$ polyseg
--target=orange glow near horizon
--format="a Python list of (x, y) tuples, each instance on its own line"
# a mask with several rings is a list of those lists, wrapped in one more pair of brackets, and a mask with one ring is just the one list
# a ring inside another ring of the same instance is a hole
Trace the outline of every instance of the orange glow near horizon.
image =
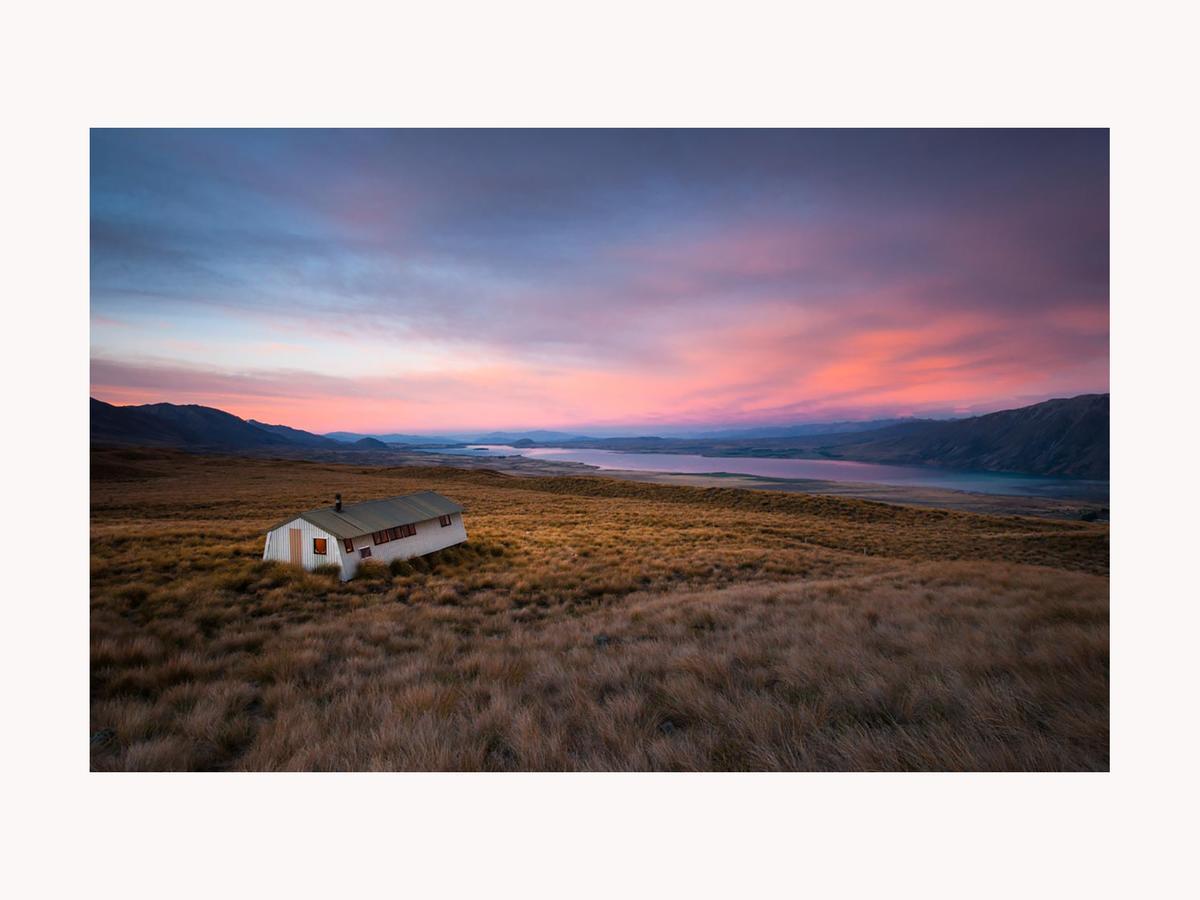
[(1108, 149), (1106, 132), (1082, 129), (815, 131), (197, 131), (95, 129), (91, 136), (91, 393), (115, 404), (192, 403), (314, 432), (425, 433), (531, 429), (641, 431), (983, 412), (1108, 389)]
[(340, 430), (373, 433), (549, 428), (737, 425), (985, 411), (1093, 390), (1107, 383), (1106, 359), (1081, 366), (1064, 379), (1052, 339), (1025, 342), (1022, 355), (1000, 356), (989, 342), (975, 352), (950, 349), (989, 336), (997, 324), (983, 319), (959, 318), (928, 329), (902, 328), (859, 332), (821, 345), (819, 352), (800, 354), (793, 349), (794, 336), (772, 341), (754, 329), (694, 334), (679, 353), (643, 364), (630, 362), (618, 369), (514, 362), (475, 367), (462, 365), (440, 371), (346, 378), (314, 378), (295, 372), (264, 372), (236, 378), (198, 368), (154, 366), (156, 385), (122, 385), (124, 366), (94, 365), (93, 396), (121, 405), (157, 402), (192, 403), (220, 408), (239, 416), (321, 432)]

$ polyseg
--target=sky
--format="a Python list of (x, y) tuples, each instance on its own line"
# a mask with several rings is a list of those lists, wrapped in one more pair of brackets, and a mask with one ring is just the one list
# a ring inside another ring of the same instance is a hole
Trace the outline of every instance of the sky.
[(470, 430), (551, 428), (602, 433), (663, 433), (696, 428), (978, 413), (1108, 389), (1108, 135), (1106, 130), (95, 130), (91, 134), (91, 395), (114, 404), (198, 403), (254, 419), (317, 431), (433, 433)]

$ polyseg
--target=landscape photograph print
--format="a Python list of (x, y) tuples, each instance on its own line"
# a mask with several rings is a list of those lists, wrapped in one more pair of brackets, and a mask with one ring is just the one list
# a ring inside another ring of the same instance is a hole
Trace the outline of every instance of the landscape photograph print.
[(90, 359), (90, 765), (92, 772), (718, 772), (1109, 771), (1109, 133), (1107, 129), (90, 129)]

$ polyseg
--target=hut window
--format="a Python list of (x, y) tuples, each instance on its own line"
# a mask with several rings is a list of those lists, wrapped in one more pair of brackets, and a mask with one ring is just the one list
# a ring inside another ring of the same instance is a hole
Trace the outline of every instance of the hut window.
[(439, 523), (441, 527), (447, 527), (452, 524), (452, 520), (450, 515), (439, 516)]
[(385, 543), (391, 540), (390, 530), (386, 528), (385, 530), (374, 532), (372, 536), (375, 544), (377, 545)]
[(365, 559), (371, 557), (372, 552), (370, 547), (364, 547), (360, 549), (360, 557)]
[(353, 547), (353, 540), (349, 538), (344, 539), (344, 546), (347, 553), (352, 553), (354, 548)]
[(392, 529), (396, 534), (397, 539), (416, 535), (416, 530), (415, 525), (409, 524), (407, 525), (399, 526), (398, 528)]
[(313, 551), (315, 555), (326, 555), (327, 551), (327, 540), (323, 538), (313, 538)]

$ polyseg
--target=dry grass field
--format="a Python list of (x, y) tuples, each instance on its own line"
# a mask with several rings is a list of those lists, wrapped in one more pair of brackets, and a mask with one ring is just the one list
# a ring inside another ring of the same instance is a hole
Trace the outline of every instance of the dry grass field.
[[(589, 477), (529, 478), (445, 468), (388, 468), (196, 456), (149, 450), (97, 450), (92, 454), (91, 755), (93, 770), (1093, 770), (1108, 768), (1108, 531), (1106, 525), (910, 508), (826, 496), (656, 485)], [(264, 528), (295, 512), (330, 503), (336, 491), (351, 502), (423, 489), (435, 489), (463, 503), (470, 542), (409, 564), (370, 567), (350, 582), (260, 561)]]

